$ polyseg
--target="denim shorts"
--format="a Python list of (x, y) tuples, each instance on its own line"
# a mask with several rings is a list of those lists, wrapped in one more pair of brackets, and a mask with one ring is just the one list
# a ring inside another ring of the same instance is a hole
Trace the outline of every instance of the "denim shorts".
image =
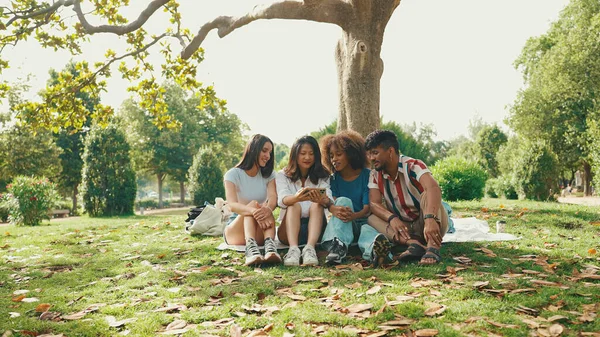
[[(229, 226), (238, 216), (238, 214), (236, 213), (232, 213), (226, 223), (225, 227)], [(227, 240), (225, 236), (225, 231), (223, 231), (223, 239), (226, 244), (228, 244)]]

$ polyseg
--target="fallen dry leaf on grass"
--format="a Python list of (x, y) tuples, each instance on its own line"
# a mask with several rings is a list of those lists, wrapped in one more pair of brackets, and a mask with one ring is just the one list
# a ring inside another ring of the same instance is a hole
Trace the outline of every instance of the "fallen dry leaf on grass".
[(233, 337), (242, 337), (242, 331), (240, 327), (236, 324), (235, 324), (231, 326), (230, 331), (230, 336)]
[(523, 323), (527, 324), (529, 328), (534, 329), (538, 328), (540, 327), (540, 323), (536, 322), (536, 321), (525, 318), (520, 318)]
[(373, 306), (373, 304), (354, 304), (347, 307), (346, 307), (344, 311), (346, 311), (349, 313), (357, 313), (371, 309)]
[(414, 332), (414, 335), (418, 337), (425, 337), (436, 336), (439, 332), (438, 330), (434, 329), (422, 329)]
[(562, 325), (558, 324), (554, 324), (548, 328), (549, 333), (550, 331), (551, 336), (559, 336), (563, 333), (564, 329), (564, 328)]
[(38, 305), (37, 305), (35, 309), (36, 312), (44, 312), (48, 311), (51, 306), (50, 304), (46, 303), (42, 303)]
[(371, 295), (375, 294), (381, 290), (381, 286), (377, 285), (373, 287), (366, 291), (366, 295)]
[(539, 313), (540, 312), (536, 309), (530, 308), (520, 305), (518, 305), (515, 309), (520, 312), (530, 315), (537, 316)]
[(460, 256), (458, 257), (454, 257), (453, 259), (458, 262), (462, 264), (469, 264), (473, 261), (469, 258), (464, 256)]
[(19, 295), (21, 296), (13, 297), (11, 300), (11, 301), (16, 302), (21, 302), (24, 298), (25, 300), (26, 295)]
[(478, 289), (486, 287), (488, 284), (489, 286), (489, 281), (478, 281), (480, 282), (475, 282), (473, 285), (473, 287), (478, 288)]
[(183, 329), (187, 324), (187, 322), (183, 320), (175, 320), (169, 324), (165, 329), (166, 331), (179, 329)]
[(346, 284), (345, 287), (349, 289), (356, 289), (361, 287), (362, 285), (361, 283), (357, 282), (356, 282), (352, 284)]
[(425, 303), (428, 307), (429, 308), (425, 310), (424, 314), (427, 316), (434, 316), (438, 315), (442, 313), (446, 310), (447, 306), (431, 302), (425, 302)]
[(291, 299), (295, 301), (305, 301), (308, 299), (305, 296), (292, 294), (288, 294), (287, 296)]
[(51, 312), (47, 311), (40, 314), (42, 315), (39, 316), (39, 320), (52, 321), (60, 321), (62, 320), (61, 315), (61, 313), (55, 312)]

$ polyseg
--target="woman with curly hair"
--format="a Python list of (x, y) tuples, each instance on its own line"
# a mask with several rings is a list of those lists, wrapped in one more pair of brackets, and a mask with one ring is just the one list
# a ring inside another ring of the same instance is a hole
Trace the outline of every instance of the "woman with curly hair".
[(367, 224), (367, 218), (370, 214), (368, 185), (369, 181), (370, 171), (367, 167), (367, 160), (364, 137), (352, 130), (346, 130), (334, 135), (325, 136), (321, 141), (321, 150), (323, 154), (323, 164), (333, 172), (330, 182), (332, 192), (335, 202), (328, 208), (332, 215), (322, 239), (322, 247), (329, 251), (326, 261), (330, 264), (340, 264), (346, 255), (349, 244), (357, 242), (365, 259), (371, 262), (376, 254), (371, 254), (375, 245), (376, 252), (379, 245), (386, 245), (386, 237), (377, 238), (378, 232)]

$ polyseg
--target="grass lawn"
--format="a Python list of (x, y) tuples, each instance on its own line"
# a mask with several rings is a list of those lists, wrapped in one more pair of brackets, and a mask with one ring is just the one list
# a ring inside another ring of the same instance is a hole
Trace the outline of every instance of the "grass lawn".
[(221, 238), (191, 237), (183, 232), (184, 213), (104, 219), (77, 218), (53, 221), (36, 228), (0, 226), (0, 336), (35, 336), (45, 334), (53, 336), (153, 336), (161, 334), (192, 336), (312, 336), (434, 336), (600, 336), (600, 257), (600, 207), (487, 199), (479, 202), (452, 203), (455, 216), (485, 218), (491, 225), (503, 218), (507, 223), (506, 231), (524, 238), (512, 242), (444, 244), (442, 264), (427, 267), (412, 263), (388, 269), (370, 269), (354, 256), (345, 265), (336, 267), (274, 267), (259, 269), (244, 267), (242, 253), (216, 251)]

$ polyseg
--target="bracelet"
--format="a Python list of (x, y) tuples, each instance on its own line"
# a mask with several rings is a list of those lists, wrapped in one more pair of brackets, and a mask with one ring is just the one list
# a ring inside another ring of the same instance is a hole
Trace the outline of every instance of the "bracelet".
[(423, 217), (424, 220), (429, 218), (434, 219), (439, 225), (441, 222), (441, 221), (436, 215), (432, 214), (425, 214)]
[(395, 218), (399, 218), (398, 215), (394, 214), (392, 214), (389, 218), (388, 216), (387, 222), (390, 223), (391, 223), (391, 221)]

